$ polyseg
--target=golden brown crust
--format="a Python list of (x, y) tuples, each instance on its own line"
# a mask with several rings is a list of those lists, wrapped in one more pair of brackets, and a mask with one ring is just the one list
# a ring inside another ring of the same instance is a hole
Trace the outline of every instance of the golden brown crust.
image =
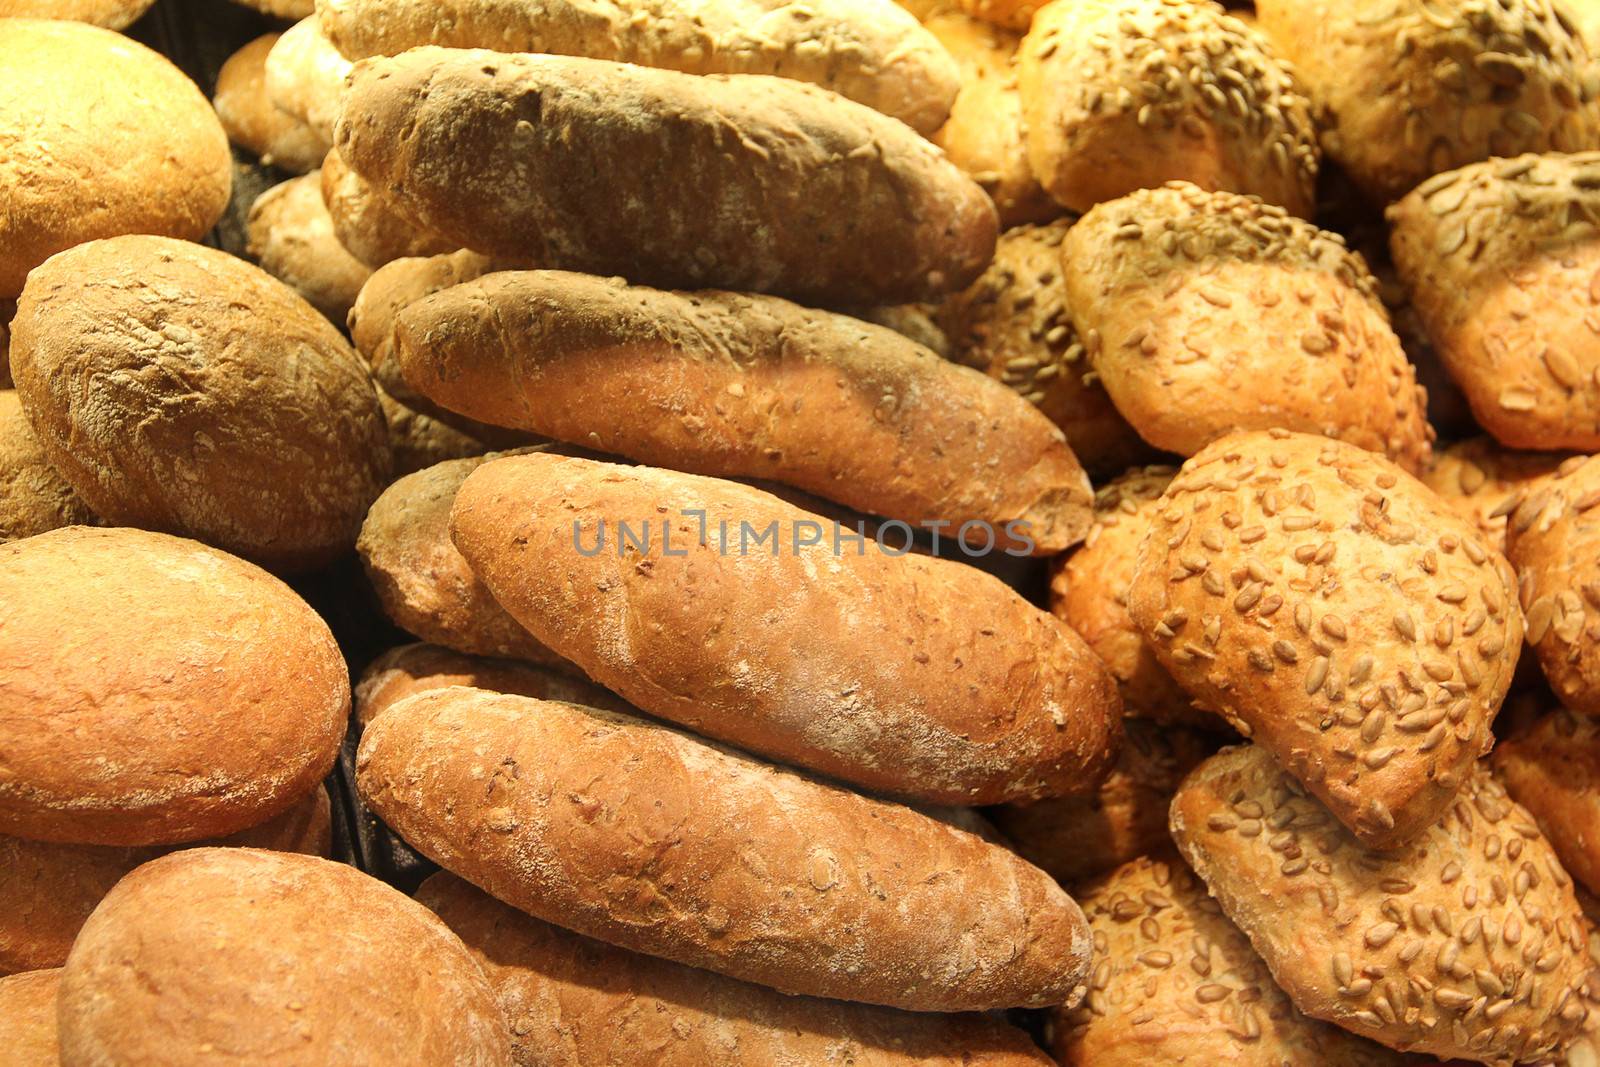
[(989, 197), (936, 149), (900, 122), (805, 83), (754, 75), (693, 75), (586, 59), (429, 48), (357, 65), (335, 142), (347, 162), (397, 208), (465, 248), (665, 287), (734, 289), (780, 293), (827, 306), (897, 303), (931, 298), (970, 283), (992, 255), (998, 220)]
[(21, 539), (65, 526), (94, 524), (95, 515), (49, 462), (25, 416), (15, 390), (0, 390), (0, 543)]
[(1600, 151), (1574, 155), (1530, 155), (1475, 164), (1435, 176), (1388, 209), (1394, 260), (1442, 361), (1465, 394), (1479, 423), (1502, 443), (1513, 448), (1600, 450), (1600, 369), (1592, 355), (1600, 319)]
[(463, 939), (488, 976), (511, 1027), (514, 1061), (521, 1067), (729, 1067), (784, 1067), (839, 1063), (865, 1067), (1050, 1067), (1050, 1062), (1021, 1030), (979, 1015), (912, 1014), (877, 1007), (777, 993), (770, 989), (611, 946), (544, 922), (501, 903), (453, 875), (441, 872), (425, 881), (416, 895)]
[(1425, 403), (1360, 256), (1347, 251), (1340, 238), (1250, 197), (1203, 191), (1182, 182), (1100, 204), (1069, 230), (1062, 246), (1068, 306), (1089, 357), (1117, 408), (1149, 443), (1186, 456), (1229, 432), (1278, 427), (1333, 436), (1388, 455), (1409, 469), (1421, 470), (1429, 455), (1431, 431), (1425, 420)]
[(1044, 5), (1040, 0), (959, 0), (960, 6), (973, 16), (1015, 31), (1026, 32), (1036, 11)]
[(1508, 688), (1523, 639), (1511, 568), (1478, 532), (1417, 481), (1375, 454), (1326, 438), (1274, 431), (1234, 435), (1208, 447), (1186, 464), (1164, 495), (1138, 559), (1129, 601), (1130, 615), (1174, 678), (1197, 699), (1269, 750), (1370, 847), (1396, 846), (1417, 835), (1447, 809), (1476, 759), (1492, 746), (1490, 726)]
[(1398, 1049), (1493, 1062), (1534, 1059), (1575, 1036), (1587, 1015), (1583, 992), (1591, 977), (1585, 924), (1568, 877), (1534, 824), (1482, 767), (1470, 769), (1458, 798), (1440, 819), (1403, 848), (1385, 854), (1364, 848), (1257, 745), (1228, 750), (1201, 765), (1186, 781), (1172, 804), (1172, 829), (1177, 845), (1301, 1011)]
[(844, 315), (807, 309), (775, 297), (715, 291), (667, 292), (561, 270), (495, 273), (412, 303), (397, 315), (393, 348), (409, 384), (441, 406), (479, 421), (528, 431), (648, 463), (707, 475), (758, 478), (789, 484), (854, 508), (915, 524), (945, 521), (952, 537), (967, 523), (978, 523), (966, 538), (1041, 555), (1059, 551), (1081, 540), (1091, 518), (1089, 481), (1057, 427), (1008, 390), (969, 369), (956, 366), (894, 332)]
[(900, 805), (874, 800), (631, 716), (456, 687), (418, 694), (389, 709), (366, 730), (357, 758), (357, 780), (367, 804), (419, 851), (513, 906), (614, 944), (798, 994), (825, 996), (917, 1010), (956, 1011), (1065, 1002), (1087, 975), (1088, 932), (1077, 907), (1047, 875), (1001, 848)]
[(164, 238), (128, 236), (83, 245), (54, 257), (33, 273), (13, 325), (12, 366), (21, 399), (47, 457), (95, 512), (110, 522), (184, 533), (285, 571), (316, 566), (350, 549), (365, 511), (388, 477), (389, 455), (383, 418), (369, 374), (339, 332), (299, 296), (268, 274), (221, 251)]
[(1297, 80), (1257, 33), (1207, 0), (1057, 0), (1040, 7), (1018, 52), (1018, 81), (1032, 173), (1057, 201), (1080, 214), (1098, 203), (1172, 180), (1184, 180), (1202, 188), (1253, 194), (1300, 217), (1312, 214), (1319, 154), (1307, 99)]
[(59, 968), (0, 977), (0, 1067), (60, 1067), (56, 1004), (60, 973)]
[[(457, 492), (451, 526), (454, 543), (500, 604), (547, 645), (577, 662), (588, 676), (650, 713), (716, 738), (871, 789), (941, 804), (980, 804), (1090, 790), (1108, 770), (1120, 732), (1121, 706), (1110, 675), (1075, 633), (992, 577), (965, 564), (912, 554), (893, 556), (869, 539), (836, 552), (829, 523), (750, 486), (686, 474), (532, 453), (479, 466)], [(763, 547), (752, 540), (764, 529), (777, 539)], [(636, 539), (623, 544), (622, 522)], [(718, 544), (726, 521), (727, 552)], [(650, 545), (637, 543), (648, 524)]]
[(429, 468), (446, 461), (481, 455), (492, 449), (488, 443), (430, 415), (411, 408), (394, 399), (380, 385), (378, 396), (388, 429), (394, 475), (398, 478)]
[(147, 863), (119, 882), (85, 925), (62, 972), (59, 992), (62, 1063), (116, 1067), (158, 1063), (168, 1067), (242, 1067), (269, 1063), (281, 1067), (335, 1067), (409, 1063), (483, 1067), (511, 1067), (509, 1035), (486, 977), (457, 937), (426, 908), (352, 867), (315, 858), (247, 849), (191, 849)]
[(1505, 449), (1485, 435), (1457, 442), (1435, 453), (1431, 464), (1419, 479), (1465, 519), (1476, 525), (1486, 540), (1501, 551), (1505, 550), (1506, 511), (1501, 507), (1511, 496), (1526, 492), (1556, 470), (1568, 457), (1561, 453), (1519, 452)]
[(79, 929), (106, 894), (130, 871), (164, 854), (185, 847), (250, 847), (328, 857), (331, 849), (331, 808), (326, 788), (319, 783), (310, 794), (267, 822), (228, 836), (187, 845), (126, 847), (51, 843), (0, 834), (0, 974), (63, 965)]
[(268, 55), (280, 37), (276, 33), (262, 35), (241, 48), (226, 61), (218, 74), (213, 105), (231, 142), (260, 157), (263, 166), (274, 166), (299, 174), (316, 170), (331, 147), (331, 140), (322, 137), (301, 119), (278, 107), (268, 94), (265, 78), (265, 66)]
[(1600, 721), (1559, 708), (1535, 721), (1530, 727), (1503, 741), (1493, 753), (1493, 768), (1512, 797), (1533, 815), (1566, 869), (1590, 891), (1600, 884), (1600, 751)]
[(231, 185), (232, 159), (222, 124), (194, 84), (166, 59), (120, 34), (74, 21), (8, 19), (0, 23), (0, 53), (7, 57), (6, 75), (0, 82), (0, 111), (7, 119), (0, 137), (0, 297), (16, 297), (28, 272), (56, 253), (88, 241), (126, 233), (155, 233), (193, 240), (206, 233), (226, 209)]
[(1398, 198), (1431, 175), (1493, 156), (1508, 157), (1531, 151), (1576, 151), (1596, 147), (1600, 126), (1593, 61), (1562, 8), (1545, 0), (1261, 0), (1256, 4), (1259, 27), (1294, 68), (1312, 95), (1325, 152), (1344, 167), (1368, 196), (1381, 205)]
[(366, 668), (355, 690), (355, 717), (362, 728), (393, 705), (415, 693), (454, 686), (460, 686), (623, 712), (634, 711), (626, 702), (598, 686), (569, 672), (561, 672), (524, 662), (467, 655), (440, 646), (418, 643), (396, 647), (379, 656)]
[(338, 239), (356, 258), (375, 269), (401, 258), (438, 256), (456, 251), (459, 243), (436, 235), (401, 212), (347, 165), (336, 148), (329, 152), (323, 164), (321, 184), (322, 194)]
[(60, 19), (87, 22), (111, 30), (122, 30), (134, 22), (150, 8), (154, 0), (0, 0), (0, 18), (19, 18)]
[(345, 81), (352, 67), (322, 32), (319, 16), (309, 14), (283, 32), (263, 62), (267, 98), (270, 103), (306, 125), (324, 145), (332, 146)]
[(320, 172), (314, 172), (267, 189), (253, 203), (247, 220), (248, 253), (262, 268), (295, 290), (335, 324), (343, 324), (372, 270), (349, 253), (334, 233), (332, 221), (322, 196)]

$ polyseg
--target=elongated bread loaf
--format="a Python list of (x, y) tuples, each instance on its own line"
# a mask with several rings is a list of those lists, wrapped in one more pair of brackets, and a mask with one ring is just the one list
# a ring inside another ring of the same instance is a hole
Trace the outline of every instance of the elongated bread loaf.
[(283, 33), (273, 45), (264, 62), (264, 78), (269, 102), (304, 123), (324, 144), (331, 144), (345, 80), (352, 66), (326, 38), (316, 15), (302, 19)]
[(443, 255), (456, 250), (459, 244), (432, 233), (401, 213), (348, 166), (338, 151), (333, 149), (324, 158), (321, 179), (321, 193), (339, 241), (359, 260), (374, 269), (400, 258)]
[(588, 681), (531, 663), (469, 655), (435, 645), (416, 643), (390, 649), (366, 668), (355, 690), (355, 716), (362, 728), (399, 701), (418, 692), (454, 686), (462, 686), (631, 713), (632, 709), (626, 702)]
[(267, 57), (279, 39), (280, 34), (270, 33), (258, 37), (241, 48), (226, 61), (218, 74), (213, 104), (231, 142), (258, 156), (263, 166), (275, 166), (300, 175), (317, 169), (331, 147), (331, 138), (321, 136), (302, 119), (279, 107), (267, 92), (265, 68)]
[(862, 1001), (915, 1010), (954, 1011), (1062, 1003), (1081, 993), (1091, 944), (1078, 906), (1046, 875), (1004, 849), (902, 806), (868, 798), (627, 715), (464, 688), (422, 692), (392, 707), (368, 726), (357, 757), (357, 782), (368, 805), (418, 850), (512, 906), (614, 944), (794, 993)]
[(1089, 482), (1059, 429), (1029, 403), (979, 372), (950, 363), (894, 332), (847, 316), (809, 310), (777, 298), (720, 292), (677, 293), (629, 286), (619, 280), (555, 271), (498, 273), (443, 291), (402, 310), (395, 321), (395, 349), (408, 382), (436, 403), (476, 420), (533, 432), (657, 465), (709, 475), (760, 478), (786, 483), (861, 510), (913, 523), (946, 520), (951, 537), (968, 521), (980, 524), (967, 538), (1045, 554), (1080, 541), (1091, 519)]
[(901, 123), (812, 85), (756, 75), (697, 76), (588, 59), (428, 48), (358, 64), (345, 97), (336, 143), (348, 164), (402, 211), (465, 248), (667, 287), (711, 287), (780, 293), (826, 305), (866, 305), (927, 299), (970, 283), (993, 253), (998, 218), (986, 194), (934, 147)]

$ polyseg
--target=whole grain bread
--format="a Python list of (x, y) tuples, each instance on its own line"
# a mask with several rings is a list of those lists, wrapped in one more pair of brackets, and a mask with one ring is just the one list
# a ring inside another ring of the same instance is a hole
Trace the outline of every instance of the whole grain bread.
[(379, 385), (377, 393), (387, 426), (394, 474), (398, 478), (429, 468), (446, 461), (481, 455), (492, 450), (488, 443), (447, 423), (396, 400)]
[(1567, 871), (1592, 892), (1600, 883), (1600, 836), (1595, 832), (1600, 823), (1600, 721), (1560, 707), (1536, 720), (1531, 726), (1502, 741), (1493, 754), (1493, 769), (1513, 799), (1534, 817)]
[(394, 704), (420, 691), (459, 686), (624, 712), (634, 711), (625, 701), (587, 680), (525, 662), (468, 655), (435, 645), (416, 643), (393, 648), (379, 656), (365, 669), (355, 689), (354, 709), (357, 723), (363, 728)]
[(402, 212), (462, 247), (565, 269), (624, 275), (637, 282), (665, 287), (735, 289), (777, 293), (826, 305), (894, 303), (932, 298), (970, 283), (993, 254), (998, 217), (983, 190), (905, 125), (813, 85), (758, 75), (692, 75), (588, 59), (428, 48), (358, 65), (346, 94), (336, 144), (347, 163)]
[(95, 520), (93, 513), (49, 461), (25, 416), (15, 389), (0, 390), (0, 543), (21, 539), (65, 526), (93, 524)]
[(244, 45), (225, 62), (217, 76), (213, 105), (231, 142), (258, 156), (263, 166), (275, 166), (299, 175), (318, 169), (331, 147), (331, 140), (320, 135), (302, 119), (277, 106), (268, 93), (266, 82), (266, 59), (281, 35), (270, 32)]
[(353, 256), (338, 239), (322, 194), (320, 171), (313, 172), (280, 184), (262, 193), (253, 203), (247, 221), (248, 253), (263, 269), (293, 289), (335, 324), (343, 325), (359, 293), (373, 271)]
[(1505, 552), (1506, 511), (1503, 507), (1508, 499), (1528, 491), (1555, 471), (1569, 457), (1563, 453), (1512, 451), (1501, 446), (1485, 435), (1456, 442), (1435, 452), (1429, 468), (1419, 477), (1459, 514), (1476, 525), (1487, 541)]
[(338, 240), (359, 260), (374, 270), (400, 258), (442, 255), (455, 251), (460, 244), (432, 233), (380, 195), (358, 174), (351, 170), (337, 150), (332, 150), (323, 162), (321, 184), (322, 195)]
[(53, 968), (0, 978), (0, 1067), (60, 1067), (56, 1008), (60, 971)]
[(317, 15), (311, 14), (285, 30), (273, 45), (264, 62), (264, 77), (269, 102), (303, 123), (325, 144), (332, 145), (344, 86), (352, 65), (330, 42), (323, 32)]
[(0, 18), (19, 18), (62, 19), (86, 22), (112, 30), (122, 30), (134, 22), (150, 8), (154, 0), (0, 0)]

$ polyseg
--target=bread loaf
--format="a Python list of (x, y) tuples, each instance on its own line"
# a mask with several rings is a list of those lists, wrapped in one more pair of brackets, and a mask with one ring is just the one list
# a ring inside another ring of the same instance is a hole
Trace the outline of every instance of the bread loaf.
[(60, 1067), (56, 1004), (60, 970), (42, 970), (0, 978), (0, 1067)]
[(1043, 4), (1042, 0), (960, 0), (961, 7), (974, 16), (1013, 30), (1027, 31), (1031, 24), (1032, 17)]
[[(162, 846), (126, 847), (53, 843), (0, 835), (0, 974), (63, 965), (78, 931), (105, 895), (130, 871), (174, 849)], [(235, 846), (327, 856), (331, 848), (331, 809), (326, 789), (320, 784), (291, 807), (258, 826), (224, 837), (194, 843), (194, 847)]]
[(321, 185), (323, 197), (338, 239), (360, 261), (374, 269), (400, 258), (435, 256), (455, 251), (460, 243), (440, 237), (401, 213), (348, 166), (338, 151), (334, 149), (323, 162)]
[(1600, 841), (1594, 832), (1600, 812), (1600, 721), (1559, 707), (1498, 745), (1493, 756), (1493, 768), (1511, 796), (1535, 818), (1565, 868), (1590, 891), (1600, 884)]
[(349, 867), (321, 859), (246, 849), (191, 849), (147, 863), (120, 881), (85, 925), (61, 974), (59, 1000), (62, 1067), (161, 1065), (168, 1067), (275, 1064), (284, 1067), (352, 1067), (382, 1064), (449, 1064), (458, 1067), (510, 1067), (509, 1038), (490, 985), (462, 943), (430, 911), (382, 883)]
[(348, 164), (400, 210), (463, 248), (665, 287), (735, 289), (777, 293), (825, 305), (893, 303), (932, 298), (970, 283), (993, 254), (997, 222), (993, 206), (981, 189), (913, 131), (891, 119), (809, 84), (753, 75), (698, 76), (587, 59), (420, 48), (393, 59), (364, 61), (352, 76), (335, 142)]
[(21, 539), (65, 526), (95, 523), (95, 516), (49, 462), (25, 416), (15, 390), (0, 390), (0, 543)]
[(374, 660), (363, 673), (355, 691), (355, 716), (362, 728), (393, 705), (417, 692), (459, 686), (625, 712), (633, 710), (625, 702), (598, 686), (580, 678), (524, 662), (466, 655), (440, 646), (418, 643), (395, 647)]
[(511, 1028), (514, 1060), (520, 1067), (783, 1067), (787, 1065), (844, 1063), (864, 1067), (1048, 1067), (1051, 1063), (1020, 1029), (976, 1015), (912, 1014), (858, 1004), (784, 995), (766, 988), (615, 947), (560, 928), (508, 907), (453, 875), (441, 872), (425, 881), (416, 896), (459, 935), (490, 978)]
[(154, 0), (0, 0), (0, 17), (13, 18), (64, 19), (91, 23), (112, 30), (121, 30), (133, 23), (149, 9)]
[(260, 36), (239, 49), (223, 65), (217, 77), (213, 106), (231, 142), (258, 156), (263, 166), (275, 166), (300, 175), (315, 170), (331, 148), (331, 141), (321, 136), (300, 118), (277, 106), (268, 93), (266, 83), (266, 59), (281, 35), (273, 33)]
[(1216, 755), (1191, 774), (1172, 804), (1172, 830), (1179, 847), (1232, 921), (1244, 931), (1299, 1010), (1400, 1050), (1492, 1062), (1535, 1060), (1574, 1038), (1588, 1013), (1582, 993), (1591, 971), (1585, 924), (1566, 873), (1528, 815), (1480, 768), (1469, 769), (1459, 799), (1406, 847), (1383, 853), (1365, 848), (1257, 745)]
[(279, 37), (265, 59), (264, 72), (268, 99), (274, 105), (305, 124), (325, 144), (332, 145), (346, 79), (352, 67), (323, 34), (318, 15), (309, 13)]
[(481, 455), (491, 450), (489, 444), (432, 416), (409, 407), (393, 398), (382, 387), (378, 387), (378, 397), (387, 425), (394, 474), (399, 477), (418, 472), (447, 461)]
[[(477, 467), (457, 493), (451, 524), (454, 543), (500, 604), (538, 638), (640, 709), (716, 738), (865, 787), (930, 803), (966, 805), (1087, 791), (1107, 772), (1119, 733), (1120, 704), (1110, 675), (1075, 633), (978, 569), (949, 560), (889, 553), (888, 542), (837, 543), (822, 519), (752, 487), (695, 476), (530, 452)], [(763, 529), (773, 540), (754, 544)]]
[(1062, 1003), (1087, 976), (1088, 934), (1076, 905), (1042, 872), (997, 846), (901, 806), (868, 798), (627, 715), (454, 687), (420, 693), (390, 708), (367, 728), (357, 758), (357, 781), (367, 805), (425, 855), (516, 908), (614, 944), (789, 992), (927, 1011), (955, 1011)]
[(0, 80), (0, 115), (6, 116), (6, 150), (0, 162), (0, 298), (20, 294), (28, 272), (58, 252), (95, 239), (129, 233), (154, 233), (195, 240), (209, 230), (228, 204), (232, 161), (223, 127), (197, 87), (165, 58), (119, 34), (74, 21), (7, 19), (0, 22), (0, 55), (6, 56), (6, 76)]
[(1431, 439), (1422, 396), (1362, 260), (1345, 248), (1341, 239), (1253, 198), (1173, 183), (1100, 204), (1069, 230), (1062, 245), (1067, 304), (1094, 366), (1118, 410), (1150, 444), (1188, 456), (1227, 432), (1279, 427), (1336, 437), (1386, 454), (1412, 471), (1425, 466)]
[(1508, 688), (1523, 638), (1510, 566), (1480, 535), (1421, 484), (1376, 454), (1323, 438), (1275, 431), (1234, 435), (1215, 443), (1190, 460), (1165, 492), (1138, 557), (1128, 603), (1131, 618), (1180, 685), (1270, 752), (1370, 848), (1396, 847), (1417, 836), (1447, 810), (1474, 763), (1493, 743), (1490, 725)]
[(0, 611), (6, 640), (0, 641), (0, 746), (7, 771), (0, 779), (0, 832), (49, 841), (114, 845), (167, 844), (236, 832), (278, 814), (306, 795), (331, 767), (345, 729), (351, 693), (344, 663), (327, 625), (284, 584), (256, 567), (193, 542), (138, 530), (71, 527), (0, 546)]
[(397, 54), (422, 45), (493, 49), (503, 53), (554, 53), (668, 69), (692, 75), (777, 75), (815, 84), (903, 121), (924, 136), (941, 127), (959, 88), (956, 66), (937, 40), (891, 0), (603, 0), (597, 3), (583, 0), (325, 0), (320, 9), (330, 37), (350, 59)]
[(1435, 453), (1431, 464), (1420, 479), (1459, 515), (1476, 525), (1486, 540), (1504, 553), (1505, 547), (1506, 512), (1502, 506), (1513, 496), (1525, 492), (1554, 472), (1568, 456), (1560, 453), (1520, 452), (1504, 449), (1489, 438), (1481, 436), (1457, 442)]
[(47, 456), (89, 506), (109, 522), (180, 532), (284, 571), (316, 566), (350, 549), (365, 511), (387, 479), (389, 459), (384, 424), (370, 376), (337, 330), (298, 295), (263, 271), (220, 251), (163, 238), (131, 236), (79, 245), (34, 271), (13, 325), (12, 366), (23, 405)]
[(254, 201), (248, 219), (248, 252), (266, 271), (296, 291), (335, 324), (343, 324), (371, 270), (349, 253), (334, 233), (331, 217), (322, 197), (320, 172), (314, 172), (272, 187)]
[(395, 319), (395, 351), (408, 383), (439, 405), (482, 422), (524, 430), (660, 466), (710, 475), (770, 479), (869, 512), (915, 524), (948, 522), (947, 535), (1025, 553), (1053, 553), (1080, 541), (1090, 520), (1088, 479), (1056, 427), (1014, 394), (980, 374), (953, 365), (892, 331), (770, 297), (720, 292), (676, 293), (629, 286), (623, 281), (558, 271), (498, 272), (406, 306)]
[(1081, 214), (1098, 203), (1180, 179), (1204, 189), (1253, 194), (1298, 216), (1311, 215), (1320, 158), (1307, 99), (1297, 80), (1258, 34), (1208, 0), (1057, 0), (1040, 7), (1018, 52), (1018, 81), (1031, 170), (1056, 201)]

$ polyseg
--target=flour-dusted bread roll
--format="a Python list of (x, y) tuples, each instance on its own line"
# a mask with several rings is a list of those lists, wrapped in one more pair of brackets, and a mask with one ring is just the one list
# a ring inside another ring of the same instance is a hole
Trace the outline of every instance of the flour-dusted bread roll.
[(401, 258), (443, 255), (458, 250), (459, 242), (440, 237), (401, 212), (358, 174), (351, 170), (338, 150), (332, 150), (323, 162), (321, 186), (324, 201), (338, 239), (357, 259), (374, 269)]
[(1481, 767), (1469, 770), (1458, 800), (1408, 845), (1385, 853), (1365, 848), (1260, 747), (1247, 745), (1217, 755), (1193, 772), (1172, 803), (1172, 831), (1180, 849), (1232, 921), (1243, 930), (1299, 1011), (1398, 1049), (1491, 1062), (1538, 1060), (1576, 1036), (1588, 1013), (1583, 992), (1592, 970), (1585, 923), (1568, 876), (1532, 820)]
[(1569, 457), (1562, 453), (1512, 451), (1499, 445), (1489, 437), (1481, 436), (1456, 442), (1436, 452), (1428, 469), (1421, 476), (1421, 480), (1460, 515), (1476, 525), (1487, 541), (1503, 552), (1505, 547), (1507, 500), (1527, 491), (1558, 469)]
[(59, 982), (62, 1067), (277, 1065), (284, 1067), (375, 1067), (405, 1063), (482, 1067), (511, 1067), (509, 1034), (487, 978), (457, 937), (425, 907), (351, 867), (311, 857), (237, 848), (188, 850), (144, 864), (121, 881), (90, 918), (74, 945)]
[(1559, 708), (1499, 744), (1493, 755), (1494, 770), (1512, 797), (1533, 815), (1566, 869), (1591, 892), (1600, 884), (1600, 720)]
[(1381, 204), (1397, 199), (1429, 176), (1472, 162), (1539, 151), (1576, 151), (1600, 147), (1600, 106), (1594, 62), (1562, 6), (1548, 0), (1262, 0), (1256, 6), (1259, 27), (1295, 69), (1311, 94), (1326, 153), (1341, 165), (1372, 200)]
[(325, 622), (288, 587), (259, 568), (194, 542), (136, 529), (71, 527), (0, 546), (0, 744), (7, 772), (0, 779), (0, 833), (64, 842), (125, 845), (174, 843), (225, 834), (259, 824), (303, 798), (332, 766), (349, 714), (350, 685), (343, 659)]
[(0, 543), (29, 537), (65, 526), (95, 523), (94, 514), (49, 461), (25, 416), (15, 390), (0, 390)]
[(867, 537), (846, 545), (830, 521), (747, 485), (666, 471), (529, 452), (478, 466), (457, 493), (450, 526), (455, 545), (500, 604), (542, 641), (640, 709), (713, 737), (865, 787), (935, 804), (968, 805), (1089, 791), (1108, 770), (1120, 730), (1121, 707), (1112, 678), (1077, 634), (977, 567), (891, 549)]
[(1512, 677), (1524, 634), (1511, 567), (1478, 531), (1417, 481), (1378, 455), (1324, 438), (1269, 430), (1219, 440), (1188, 462), (1164, 494), (1139, 554), (1129, 600), (1130, 615), (1177, 682), (1272, 753), (1370, 847), (1400, 846), (1440, 818), (1493, 738), (1489, 729)]
[(57, 998), (60, 973), (59, 969), (33, 971), (0, 978), (0, 1067), (60, 1067), (57, 1032)]
[(225, 62), (218, 74), (213, 104), (230, 140), (236, 145), (258, 156), (263, 166), (274, 166), (299, 174), (316, 170), (331, 147), (331, 140), (317, 133), (302, 119), (277, 106), (268, 93), (266, 83), (266, 59), (281, 36), (274, 33), (262, 35), (242, 47)]
[(113, 30), (121, 30), (133, 23), (150, 8), (154, 0), (0, 0), (0, 18), (22, 18), (59, 19), (85, 22)]
[(1062, 1003), (1076, 996), (1087, 974), (1089, 935), (1077, 906), (1047, 875), (1004, 849), (903, 806), (875, 800), (631, 716), (461, 687), (421, 692), (390, 708), (366, 728), (357, 759), (358, 784), (366, 804), (420, 852), (514, 907), (605, 941), (789, 992), (927, 1011), (956, 1011)]
[(28, 272), (56, 253), (94, 239), (130, 233), (155, 233), (196, 240), (211, 228), (228, 204), (233, 164), (225, 131), (200, 90), (168, 60), (120, 34), (75, 21), (7, 19), (0, 21), (0, 56), (5, 56), (0, 91), (6, 149), (0, 160), (0, 298), (20, 294)]
[(1068, 307), (1091, 361), (1118, 410), (1149, 443), (1188, 456), (1229, 431), (1277, 428), (1319, 433), (1385, 453), (1409, 469), (1420, 470), (1429, 455), (1431, 435), (1422, 394), (1376, 293), (1375, 283), (1360, 256), (1347, 251), (1342, 239), (1248, 196), (1207, 192), (1179, 182), (1100, 204), (1069, 230), (1061, 246)]
[(264, 61), (264, 77), (268, 101), (301, 122), (326, 144), (332, 145), (346, 79), (353, 65), (334, 48), (322, 31), (319, 18), (312, 14), (285, 30), (273, 44)]
[(191, 536), (283, 571), (315, 567), (350, 549), (365, 513), (387, 479), (390, 460), (383, 418), (369, 373), (336, 328), (295, 292), (258, 268), (215, 249), (158, 237), (130, 236), (85, 244), (56, 256), (32, 274), (13, 324), (12, 367), (24, 408), (50, 461), (97, 514), (112, 523), (160, 529)]
[(561, 271), (500, 272), (450, 289), (404, 307), (395, 320), (395, 351), (408, 382), (438, 405), (482, 422), (519, 429), (655, 465), (708, 475), (773, 480), (866, 512), (913, 524), (947, 523), (946, 535), (1030, 554), (1054, 553), (1080, 541), (1090, 520), (1088, 479), (1058, 428), (1013, 392), (971, 369), (956, 366), (894, 331), (768, 296), (715, 291), (673, 292), (630, 286), (623, 281)]
[[(174, 849), (170, 846), (120, 846), (67, 844), (0, 835), (0, 974), (63, 965), (78, 931), (105, 895), (131, 870)], [(180, 845), (175, 848), (220, 846), (257, 848), (326, 856), (331, 850), (331, 808), (326, 788), (319, 783), (311, 793), (268, 821), (225, 837)]]
[(589, 59), (428, 48), (358, 65), (345, 96), (335, 145), (351, 167), (402, 212), (464, 248), (664, 287), (735, 289), (777, 293), (825, 305), (869, 305), (930, 299), (975, 279), (993, 253), (998, 217), (985, 192), (937, 150), (901, 123), (813, 85), (758, 75), (698, 76)]
[(1175, 179), (1207, 189), (1253, 194), (1298, 216), (1309, 216), (1314, 205), (1319, 154), (1308, 101), (1296, 78), (1258, 34), (1208, 0), (1057, 0), (1040, 8), (1018, 52), (1018, 78), (1030, 163), (1037, 180), (1061, 205), (1084, 213), (1096, 204)]
[(587, 680), (532, 663), (463, 654), (440, 646), (417, 643), (397, 647), (379, 656), (366, 669), (355, 689), (355, 716), (362, 728), (390, 707), (414, 693), (454, 686), (461, 686), (623, 712), (633, 711), (626, 702)]
[(332, 322), (342, 326), (372, 270), (349, 252), (335, 234), (332, 221), (322, 195), (320, 172), (316, 171), (269, 188), (253, 203), (247, 220), (248, 252), (263, 269), (296, 291)]
[(890, 0), (569, 0), (322, 0), (318, 12), (335, 44), (351, 59), (396, 54), (423, 45), (492, 49), (504, 53), (553, 53), (663, 68), (695, 75), (775, 75), (812, 83), (898, 119), (925, 135), (937, 130), (948, 115), (960, 84), (955, 62), (933, 36)]

